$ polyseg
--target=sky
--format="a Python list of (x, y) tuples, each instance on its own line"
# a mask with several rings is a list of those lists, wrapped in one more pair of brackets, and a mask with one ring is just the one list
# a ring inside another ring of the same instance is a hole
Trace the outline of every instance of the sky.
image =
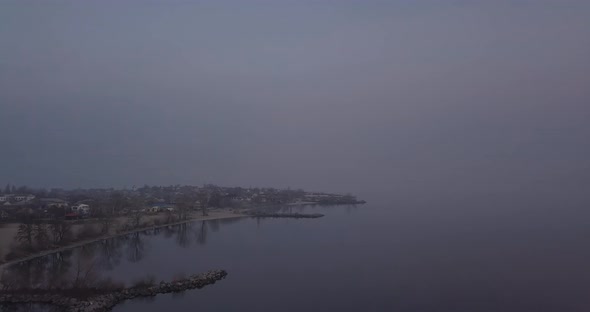
[(355, 193), (370, 189), (391, 194), (516, 192), (590, 195), (590, 2), (561, 0), (415, 1), (286, 1), (7, 1), (0, 1), (0, 184), (63, 188), (216, 183), (231, 186), (285, 187)]

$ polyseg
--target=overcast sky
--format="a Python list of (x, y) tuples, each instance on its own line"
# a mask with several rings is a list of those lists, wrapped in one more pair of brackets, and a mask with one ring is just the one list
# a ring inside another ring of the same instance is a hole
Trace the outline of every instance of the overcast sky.
[(429, 1), (137, 1), (17, 1), (0, 1), (0, 183), (46, 187), (116, 187), (149, 184), (201, 184), (207, 182), (225, 185), (288, 187), (355, 193), (370, 188), (389, 192), (491, 190), (502, 192), (541, 190), (589, 192), (590, 181), (590, 1), (547, 0)]

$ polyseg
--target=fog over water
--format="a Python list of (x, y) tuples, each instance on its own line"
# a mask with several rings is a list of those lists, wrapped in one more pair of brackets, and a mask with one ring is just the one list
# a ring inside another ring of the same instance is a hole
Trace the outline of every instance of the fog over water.
[(166, 280), (211, 269), (228, 269), (228, 278), (214, 285), (179, 295), (156, 296), (152, 301), (128, 301), (114, 309), (118, 312), (203, 310), (218, 311), (381, 311), (574, 312), (590, 310), (590, 45), (590, 0), (481, 0), (465, 1), (413, 0), (133, 1), (56, 1), (0, 0), (0, 188), (5, 184), (73, 188), (212, 183), (227, 186), (297, 188), (313, 191), (350, 192), (367, 201), (368, 205), (300, 208), (304, 212), (322, 212), (323, 218), (306, 220), (246, 218), (197, 222), (118, 237), (11, 266), (16, 280), (26, 283), (54, 282), (83, 259), (101, 261), (100, 274), (129, 283), (147, 274)]
[(166, 1), (1, 1), (0, 8), (0, 183), (46, 187), (117, 187), (148, 184), (205, 184), (288, 187), (364, 194), (385, 193), (401, 196), (439, 198), (504, 194), (530, 199), (543, 196), (587, 203), (590, 184), (590, 18), (590, 1), (399, 1)]

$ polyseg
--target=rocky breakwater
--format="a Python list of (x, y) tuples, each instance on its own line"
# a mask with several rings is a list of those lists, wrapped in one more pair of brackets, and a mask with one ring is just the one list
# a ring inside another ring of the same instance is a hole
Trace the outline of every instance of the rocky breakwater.
[(100, 293), (96, 295), (92, 295), (85, 298), (78, 298), (65, 295), (58, 292), (48, 291), (44, 294), (42, 290), (16, 291), (0, 293), (0, 303), (9, 303), (13, 304), (24, 303), (35, 303), (48, 304), (63, 307), (65, 311), (72, 312), (103, 312), (110, 311), (114, 306), (123, 301), (141, 297), (152, 297), (161, 294), (181, 292), (192, 289), (199, 289), (207, 285), (213, 284), (227, 276), (227, 272), (223, 270), (215, 270), (198, 275), (194, 275), (182, 280), (170, 282), (162, 282), (152, 286), (132, 287), (104, 293)]

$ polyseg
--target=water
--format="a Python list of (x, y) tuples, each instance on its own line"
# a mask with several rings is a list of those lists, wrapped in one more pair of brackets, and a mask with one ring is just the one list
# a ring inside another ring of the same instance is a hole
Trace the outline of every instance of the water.
[[(349, 206), (304, 208), (305, 212), (321, 212), (326, 216), (318, 219), (238, 219), (198, 222), (159, 231), (139, 234), (90, 246), (62, 255), (62, 261), (70, 272), (81, 263), (96, 263), (101, 277), (129, 284), (150, 274), (157, 280), (167, 280), (212, 269), (226, 269), (229, 274), (227, 278), (211, 286), (177, 295), (161, 295), (149, 300), (128, 301), (116, 307), (114, 312), (181, 311), (498, 311), (556, 311), (588, 311), (590, 307), (590, 229), (589, 214), (579, 201), (532, 201), (512, 198), (482, 197), (473, 200), (457, 198), (437, 202), (433, 200), (400, 201), (377, 199), (364, 206)], [(44, 280), (34, 277), (30, 271), (42, 266), (57, 276), (60, 267), (54, 260), (47, 258), (29, 266), (27, 280)]]

